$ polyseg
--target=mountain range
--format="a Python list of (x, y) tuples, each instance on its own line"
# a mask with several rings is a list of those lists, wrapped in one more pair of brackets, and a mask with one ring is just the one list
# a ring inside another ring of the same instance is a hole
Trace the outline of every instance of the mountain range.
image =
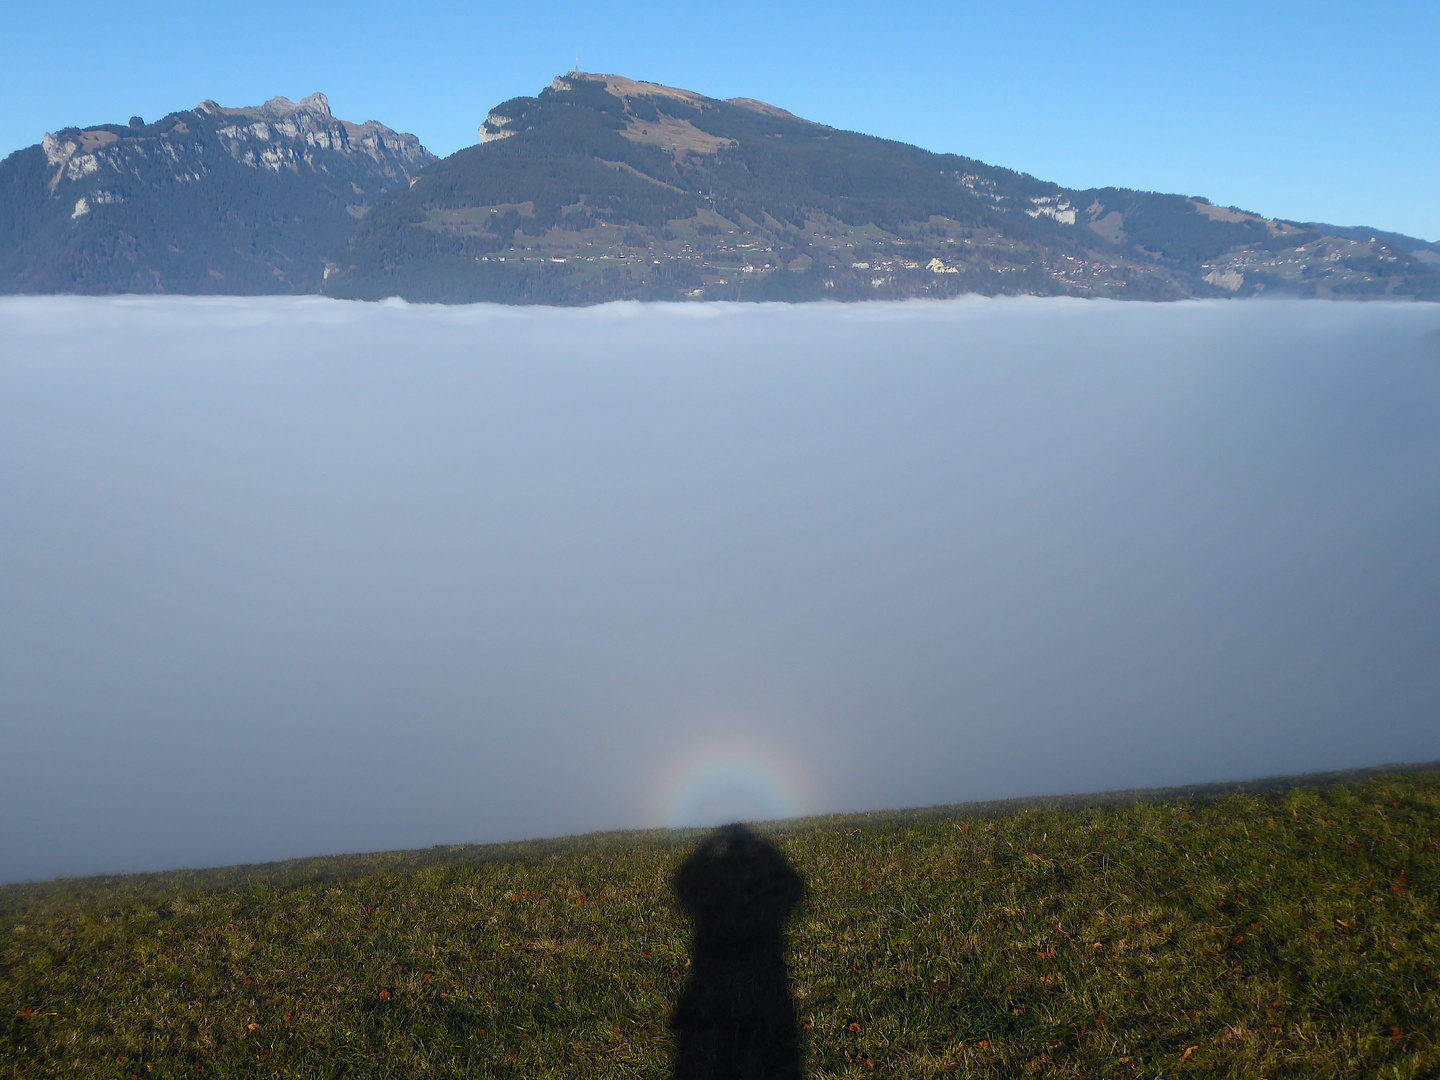
[(533, 96), (496, 105), (479, 127), (479, 142), (439, 161), (414, 138), (372, 121), (358, 126), (332, 117), (324, 95), (231, 110), (210, 101), (157, 122), (64, 129), (0, 162), (0, 292), (324, 293), (331, 296), (440, 302), (589, 303), (618, 299), (867, 299), (983, 293), (1165, 298), (1266, 295), (1440, 300), (1440, 244), (1375, 229), (1272, 219), (1191, 196), (1109, 188), (1077, 190), (975, 160), (816, 124), (753, 98), (720, 99), (618, 76), (571, 72)]

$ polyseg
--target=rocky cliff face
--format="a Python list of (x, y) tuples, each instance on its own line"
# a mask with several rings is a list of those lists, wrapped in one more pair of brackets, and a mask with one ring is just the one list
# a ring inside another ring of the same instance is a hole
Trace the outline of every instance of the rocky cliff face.
[(383, 177), (394, 182), (407, 179), (434, 159), (414, 135), (398, 133), (373, 119), (359, 125), (334, 118), (325, 94), (317, 92), (294, 104), (284, 97), (274, 97), (261, 106), (228, 110), (207, 99), (195, 111), (229, 120), (216, 130), (236, 160), (253, 167), (272, 169), (314, 167), (316, 151), (332, 151), (344, 155), (369, 157)]
[(406, 185), (435, 159), (413, 135), (399, 133), (374, 120), (359, 125), (333, 117), (326, 97), (318, 92), (295, 103), (278, 96), (257, 107), (226, 108), (211, 100), (148, 125), (137, 116), (127, 124), (64, 129), (0, 162), (0, 292), (280, 292), (313, 290), (324, 269), (324, 256), (385, 190)]

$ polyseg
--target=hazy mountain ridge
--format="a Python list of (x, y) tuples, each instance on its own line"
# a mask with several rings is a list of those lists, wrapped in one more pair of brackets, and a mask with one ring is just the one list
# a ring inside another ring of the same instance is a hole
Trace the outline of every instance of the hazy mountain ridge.
[(153, 124), (66, 129), (0, 162), (0, 292), (314, 293), (366, 298), (399, 295), (416, 301), (589, 303), (617, 299), (869, 299), (978, 293), (1096, 296), (1150, 299), (1269, 294), (1327, 297), (1440, 299), (1440, 244), (1377, 230), (1270, 219), (1198, 198), (1117, 188), (1077, 190), (963, 157), (815, 124), (753, 98), (720, 99), (624, 77), (571, 72), (533, 97), (515, 97), (494, 107), (479, 128), (480, 142), (439, 162), (414, 139), (372, 121), (359, 126), (334, 118), (323, 95), (232, 110), (211, 101)]
[(398, 133), (374, 120), (358, 125), (333, 117), (324, 94), (316, 93), (295, 104), (280, 96), (253, 108), (225, 108), (210, 100), (147, 125), (137, 116), (128, 124), (63, 129), (0, 162), (0, 292), (119, 292), (258, 293), (315, 291), (326, 255), (386, 188), (404, 185), (434, 158), (413, 135)]

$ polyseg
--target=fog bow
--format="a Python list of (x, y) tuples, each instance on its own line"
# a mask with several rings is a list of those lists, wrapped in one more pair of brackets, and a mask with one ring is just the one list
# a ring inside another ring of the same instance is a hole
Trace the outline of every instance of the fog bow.
[(746, 816), (922, 805), (1002, 796), (1172, 784), (1440, 757), (1440, 310), (1424, 305), (1229, 302), (1158, 305), (1024, 299), (857, 306), (619, 305), (583, 310), (412, 307), (295, 299), (1, 298), (0, 312), (0, 879), (236, 862)]

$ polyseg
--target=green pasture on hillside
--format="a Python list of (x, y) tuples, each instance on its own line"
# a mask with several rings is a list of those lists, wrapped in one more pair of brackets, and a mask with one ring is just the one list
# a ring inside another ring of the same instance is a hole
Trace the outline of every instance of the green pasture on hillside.
[[(791, 925), (790, 962), (811, 1077), (1440, 1077), (1440, 769), (1429, 767), (1333, 782), (1281, 783), (1228, 795), (1197, 793), (1047, 801), (781, 823), (769, 830), (808, 882), (808, 898)], [(0, 1076), (139, 1079), (192, 1077), (666, 1077), (669, 1011), (685, 979), (688, 928), (670, 893), (669, 878), (701, 833), (657, 832), (311, 860), (265, 866), (16, 885), (0, 889)]]

